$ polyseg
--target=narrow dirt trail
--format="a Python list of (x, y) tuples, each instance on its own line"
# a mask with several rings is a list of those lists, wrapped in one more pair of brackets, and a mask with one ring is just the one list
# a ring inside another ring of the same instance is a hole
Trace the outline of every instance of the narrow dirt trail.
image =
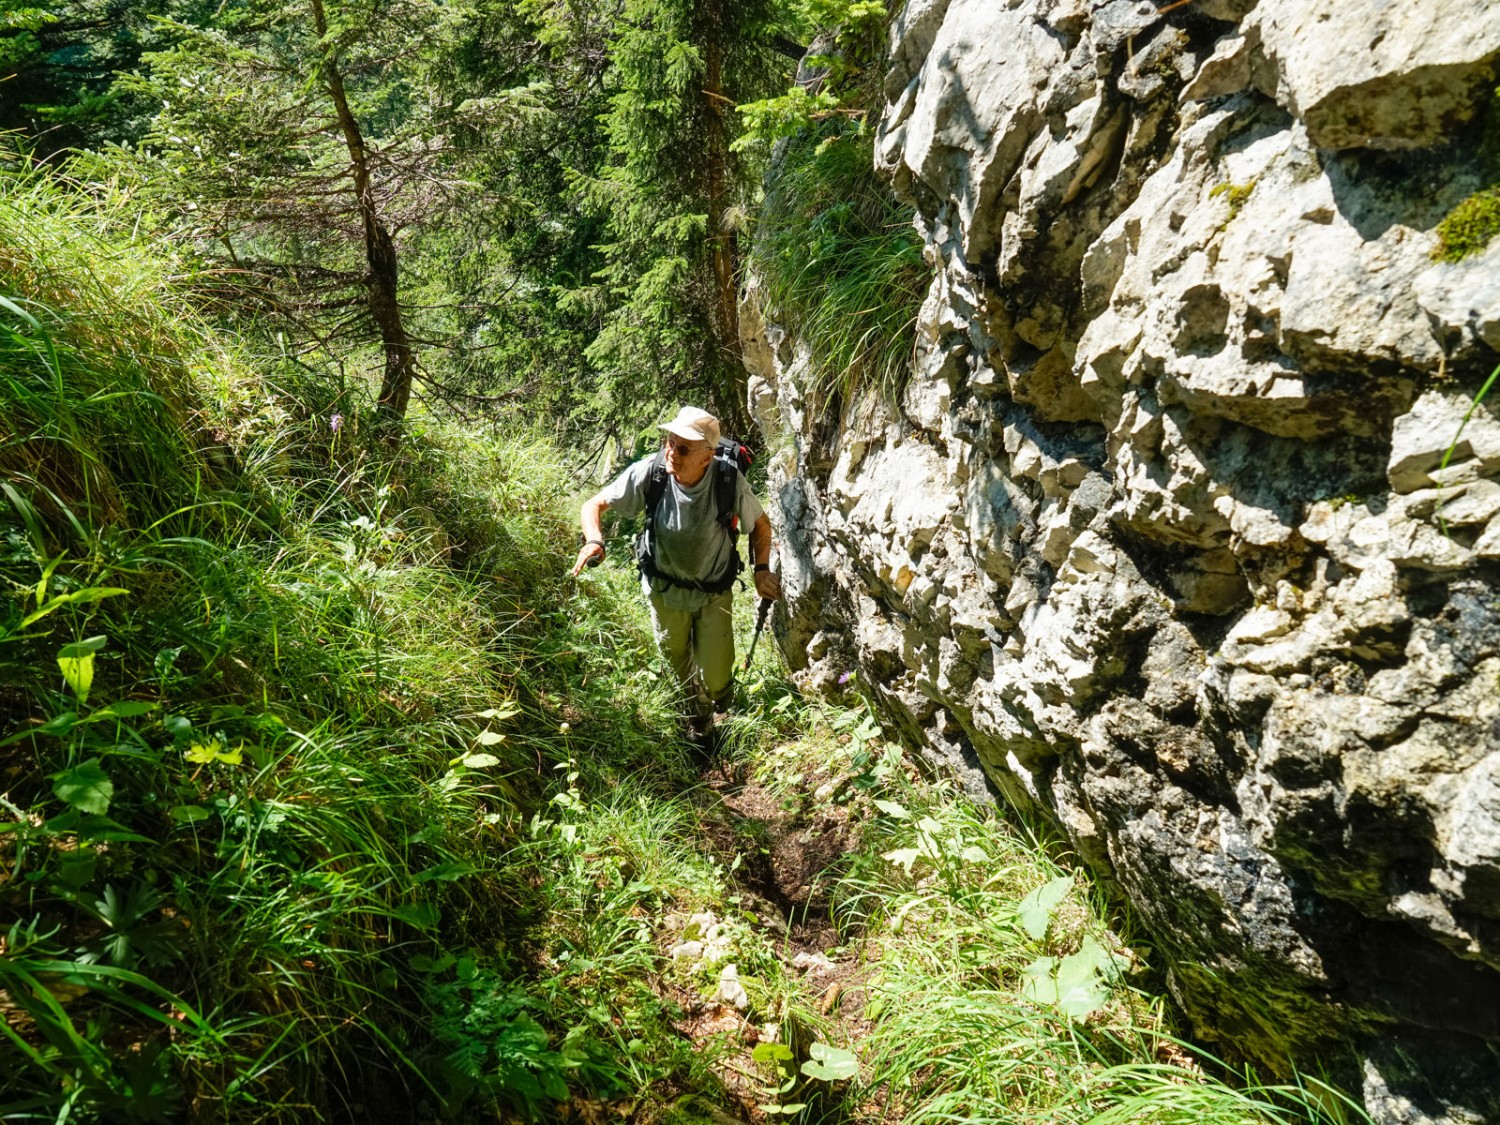
[[(758, 1024), (720, 996), (709, 998), (663, 982), (685, 1013), (678, 1031), (697, 1042), (724, 1035), (734, 1046), (717, 1070), (738, 1107), (734, 1117), (693, 1097), (691, 1111), (710, 1121), (761, 1123), (783, 1119), (767, 1110), (770, 1072), (751, 1057), (757, 1045), (769, 1039), (789, 1044), (801, 1063), (813, 1038), (850, 1047), (870, 1031), (863, 1014), (871, 963), (857, 927), (839, 925), (834, 916), (835, 883), (861, 840), (849, 800), (849, 777), (830, 766), (794, 782), (765, 775), (778, 750), (757, 751), (755, 763), (715, 760), (702, 772), (703, 786), (694, 795), (704, 833), (703, 845), (724, 863), (736, 887), (741, 910), (750, 918), (765, 950), (781, 962), (787, 978), (801, 991), (800, 1010), (806, 1014)], [(871, 1120), (839, 1102), (840, 1090), (821, 1083), (796, 1095), (820, 1100), (819, 1121)]]

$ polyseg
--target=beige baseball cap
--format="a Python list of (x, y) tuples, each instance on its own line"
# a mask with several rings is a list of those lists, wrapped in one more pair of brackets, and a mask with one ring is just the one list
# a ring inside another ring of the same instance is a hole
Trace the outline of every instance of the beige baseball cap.
[(704, 441), (711, 447), (717, 444), (720, 437), (720, 427), (717, 419), (705, 411), (695, 407), (683, 406), (672, 420), (659, 426), (661, 430), (690, 441)]

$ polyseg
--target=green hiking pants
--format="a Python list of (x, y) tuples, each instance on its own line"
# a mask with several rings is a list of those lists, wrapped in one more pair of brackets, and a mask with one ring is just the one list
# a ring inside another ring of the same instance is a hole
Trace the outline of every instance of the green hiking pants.
[(653, 627), (660, 650), (672, 671), (682, 694), (687, 718), (705, 719), (715, 710), (723, 710), (728, 704), (733, 682), (734, 642), (732, 623), (732, 591), (714, 596), (701, 610), (691, 611), (666, 607), (660, 594), (651, 594), (649, 598)]

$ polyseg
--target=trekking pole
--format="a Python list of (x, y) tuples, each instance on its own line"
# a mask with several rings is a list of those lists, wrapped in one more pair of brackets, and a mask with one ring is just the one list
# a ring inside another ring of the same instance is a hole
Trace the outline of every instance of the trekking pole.
[(751, 644), (744, 663), (743, 671), (749, 672), (757, 642), (762, 632), (770, 609), (773, 603), (772, 599), (762, 598), (759, 603), (755, 628)]
[(773, 599), (761, 598), (759, 603), (755, 628), (752, 638), (752, 642), (744, 663), (743, 671), (748, 672), (750, 668), (757, 642), (764, 628), (768, 614), (773, 604)]

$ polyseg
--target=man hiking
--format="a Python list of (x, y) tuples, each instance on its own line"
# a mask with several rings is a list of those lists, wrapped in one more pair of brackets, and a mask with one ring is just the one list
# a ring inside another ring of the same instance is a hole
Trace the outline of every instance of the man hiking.
[(770, 570), (771, 528), (769, 518), (731, 458), (715, 455), (721, 434), (717, 418), (699, 408), (684, 407), (665, 425), (663, 450), (638, 461), (581, 506), (584, 542), (571, 573), (604, 559), (602, 513), (609, 508), (627, 518), (646, 510), (646, 528), (636, 546), (643, 591), (648, 598), (656, 640), (680, 687), (690, 740), (705, 748), (710, 744), (714, 711), (726, 711), (733, 687), (734, 642), (732, 626), (732, 590), (740, 567), (737, 551), (739, 528), (749, 526), (755, 590), (762, 599), (774, 601), (781, 596), (780, 577)]

